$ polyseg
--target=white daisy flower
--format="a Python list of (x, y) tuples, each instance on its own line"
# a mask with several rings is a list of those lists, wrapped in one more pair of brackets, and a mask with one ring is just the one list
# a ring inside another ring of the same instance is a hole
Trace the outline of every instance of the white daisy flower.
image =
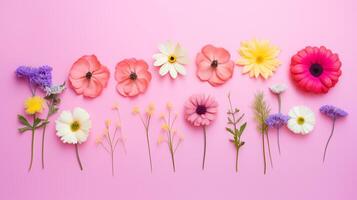
[(61, 139), (63, 143), (76, 144), (80, 144), (86, 141), (88, 137), (90, 128), (91, 128), (91, 124), (90, 115), (83, 109), (78, 107), (73, 110), (73, 112), (67, 111), (63, 111), (60, 115), (60, 116), (56, 121), (56, 131), (57, 131), (56, 135)]
[(159, 67), (160, 67), (159, 73), (161, 76), (165, 76), (168, 72), (170, 75), (173, 79), (177, 78), (177, 74), (186, 75), (186, 70), (184, 66), (184, 65), (188, 63), (188, 57), (186, 51), (181, 47), (179, 43), (173, 43), (169, 41), (167, 42), (159, 45), (159, 51), (161, 52), (153, 55), (153, 59), (155, 60), (153, 65)]
[(284, 92), (287, 88), (285, 84), (275, 84), (270, 87), (270, 91), (275, 94), (280, 94)]
[(290, 119), (288, 121), (288, 128), (293, 132), (296, 134), (303, 134), (303, 135), (307, 134), (313, 130), (315, 125), (315, 116), (313, 112), (308, 108), (304, 106), (294, 106), (289, 112)]

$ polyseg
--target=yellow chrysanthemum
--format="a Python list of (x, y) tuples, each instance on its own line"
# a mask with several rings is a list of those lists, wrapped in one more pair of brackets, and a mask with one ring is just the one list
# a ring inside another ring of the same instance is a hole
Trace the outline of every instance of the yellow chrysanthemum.
[(25, 100), (25, 112), (30, 115), (32, 115), (36, 113), (41, 113), (43, 111), (44, 99), (42, 97), (38, 96), (32, 96), (34, 97), (30, 97)]
[(279, 48), (273, 45), (267, 40), (260, 40), (252, 39), (254, 40), (246, 41), (242, 42), (239, 50), (238, 51), (241, 57), (237, 62), (237, 64), (244, 67), (242, 73), (248, 73), (249, 71), (249, 76), (257, 78), (260, 75), (265, 79), (269, 78), (277, 68), (281, 64), (277, 57), (280, 52)]

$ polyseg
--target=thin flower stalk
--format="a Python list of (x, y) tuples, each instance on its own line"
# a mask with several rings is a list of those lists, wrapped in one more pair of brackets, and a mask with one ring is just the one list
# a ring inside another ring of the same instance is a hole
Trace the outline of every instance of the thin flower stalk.
[(145, 129), (146, 140), (147, 144), (148, 152), (150, 166), (150, 170), (152, 173), (153, 169), (152, 158), (151, 154), (150, 141), (149, 133), (150, 127), (150, 122), (154, 112), (155, 108), (154, 104), (149, 104), (149, 105), (146, 110), (145, 114), (142, 115), (138, 107), (134, 107), (132, 111), (132, 112), (134, 115), (138, 115)]
[(227, 112), (228, 118), (227, 126), (226, 128), (227, 132), (233, 135), (233, 139), (230, 140), (234, 145), (236, 149), (235, 167), (235, 171), (238, 172), (238, 160), (239, 152), (240, 148), (246, 143), (241, 139), (242, 134), (246, 128), (247, 122), (245, 122), (241, 125), (239, 126), (240, 123), (244, 116), (244, 113), (239, 116), (238, 117), (240, 111), (237, 107), (233, 109), (230, 93), (228, 95), (229, 108)]
[(160, 118), (163, 122), (162, 127), (161, 127), (164, 133), (164, 134), (159, 136), (159, 140), (158, 142), (160, 145), (163, 141), (167, 143), (171, 157), (173, 171), (176, 172), (175, 158), (175, 154), (177, 150), (183, 139), (183, 136), (176, 131), (175, 127), (175, 123), (177, 119), (178, 115), (177, 114), (173, 114), (172, 111), (173, 107), (171, 103), (167, 103), (166, 107), (167, 109), (167, 115), (163, 114), (161, 114)]
[(113, 131), (111, 120), (107, 119), (105, 122), (105, 128), (102, 134), (97, 137), (96, 143), (101, 145), (102, 148), (109, 154), (111, 161), (111, 170), (112, 176), (115, 176), (115, 153), (119, 142), (123, 143), (123, 147), (125, 150), (125, 145), (124, 147), (125, 141), (124, 136), (122, 132), (120, 114), (118, 105), (112, 108), (116, 112), (117, 116), (116, 123)]
[[(264, 99), (264, 94), (263, 92), (259, 92), (255, 95), (255, 99), (253, 105), (254, 112), (255, 116), (255, 120), (257, 124), (257, 127), (258, 131), (262, 134), (262, 149), (264, 165), (264, 174), (266, 174), (267, 165), (266, 158), (266, 149), (265, 140), (264, 138), (266, 137), (268, 145), (268, 149), (270, 153), (270, 147), (267, 134), (268, 134), (268, 126), (265, 122), (265, 121), (268, 117), (270, 112), (270, 108), (269, 107), (266, 103)], [(271, 153), (270, 156), (271, 166), (272, 164)]]

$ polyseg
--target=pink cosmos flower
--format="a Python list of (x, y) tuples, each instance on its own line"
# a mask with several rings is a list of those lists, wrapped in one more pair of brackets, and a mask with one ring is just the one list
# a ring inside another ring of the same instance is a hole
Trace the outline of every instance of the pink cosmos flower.
[(130, 59), (126, 59), (120, 62), (116, 65), (115, 78), (118, 83), (116, 87), (118, 93), (125, 97), (132, 97), (145, 92), (152, 78), (151, 74), (148, 70), (148, 64), (143, 60), (137, 60), (134, 58)]
[(212, 98), (214, 97), (208, 96), (207, 97), (203, 94), (199, 94), (201, 95), (195, 95), (191, 96), (187, 102), (185, 104), (184, 112), (186, 120), (195, 126), (207, 126), (211, 124), (211, 122), (215, 120), (216, 118), (217, 113), (218, 109), (218, 103)]
[(197, 72), (198, 78), (202, 81), (207, 81), (213, 86), (217, 86), (221, 85), (231, 78), (233, 74), (234, 68), (234, 62), (230, 60), (230, 54), (226, 49), (222, 48), (218, 48), (212, 45), (207, 45), (202, 48), (200, 54), (199, 52), (196, 58)]
[(312, 47), (308, 46), (300, 51), (292, 57), (291, 62), (290, 70), (293, 80), (296, 82), (297, 86), (309, 92), (320, 93), (327, 93), (338, 81), (339, 77), (342, 73), (340, 67), (341, 69), (341, 63), (337, 54), (330, 52), (332, 51), (323, 46), (319, 47)]
[(110, 74), (108, 69), (100, 63), (95, 55), (85, 55), (80, 58), (72, 65), (69, 76), (69, 82), (71, 87), (78, 95), (82, 95), (86, 97), (90, 97), (93, 98), (99, 96), (104, 88), (106, 87)]

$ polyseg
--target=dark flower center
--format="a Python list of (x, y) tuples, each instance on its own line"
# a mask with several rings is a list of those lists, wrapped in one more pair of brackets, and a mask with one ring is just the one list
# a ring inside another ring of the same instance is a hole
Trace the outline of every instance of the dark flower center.
[(129, 77), (131, 80), (136, 80), (137, 78), (137, 74), (134, 72), (132, 72)]
[(91, 79), (92, 75), (92, 72), (88, 71), (90, 72), (87, 72), (85, 76), (87, 80), (88, 79)]
[(323, 72), (323, 68), (320, 64), (316, 63), (315, 63), (311, 65), (309, 69), (310, 73), (315, 77), (319, 77)]
[(202, 105), (198, 105), (196, 109), (196, 113), (199, 115), (202, 115), (206, 113), (207, 111), (207, 110), (206, 106)]
[(216, 68), (218, 65), (218, 61), (217, 60), (213, 60), (211, 64), (211, 67)]

